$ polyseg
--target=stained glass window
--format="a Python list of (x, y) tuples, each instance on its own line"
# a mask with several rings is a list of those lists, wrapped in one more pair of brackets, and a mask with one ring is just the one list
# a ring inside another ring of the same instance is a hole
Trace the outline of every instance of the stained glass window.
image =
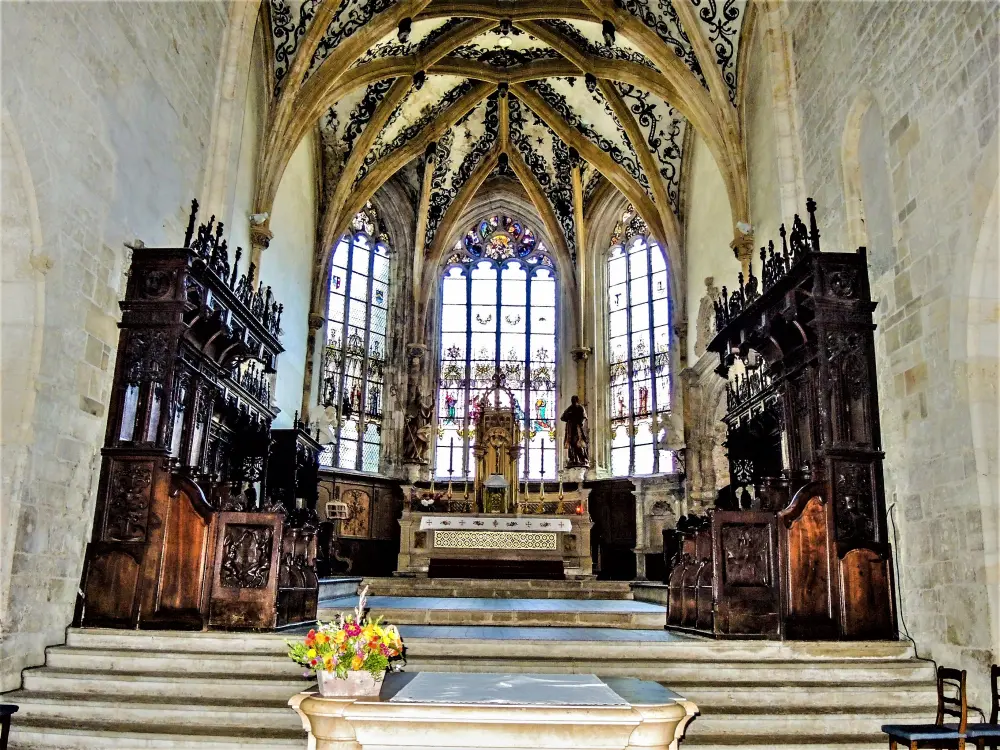
[(494, 374), (499, 372), (503, 385), (513, 393), (514, 407), (522, 421), (523, 445), (520, 468), (523, 477), (532, 479), (556, 477), (556, 326), (558, 283), (551, 256), (530, 228), (509, 216), (493, 216), (477, 224), (457, 243), (442, 275), (441, 338), (435, 475), (442, 478), (471, 479), (475, 469), (473, 450), (476, 417), (482, 400), (493, 387)]
[(333, 440), (321, 453), (321, 463), (327, 466), (373, 472), (379, 471), (384, 400), (389, 270), (389, 250), (385, 234), (371, 205), (367, 204), (352, 222), (352, 233), (344, 235), (336, 245), (331, 263), (327, 334), (323, 363), (322, 402), (325, 407), (333, 407), (336, 417), (332, 430)]
[(610, 249), (607, 269), (609, 364), (612, 474), (618, 476), (639, 475), (673, 471), (673, 455), (666, 450), (666, 430), (670, 406), (670, 304), (666, 262), (662, 248), (643, 232), (644, 226), (629, 206), (615, 231), (616, 245)]

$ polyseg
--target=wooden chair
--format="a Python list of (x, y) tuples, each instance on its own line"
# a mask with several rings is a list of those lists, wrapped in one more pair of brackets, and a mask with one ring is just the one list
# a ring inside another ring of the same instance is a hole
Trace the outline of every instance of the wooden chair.
[(992, 664), (991, 669), (992, 702), (989, 723), (968, 724), (966, 732), (967, 739), (975, 743), (977, 750), (984, 750), (988, 741), (991, 750), (996, 750), (1000, 745), (1000, 665)]
[(11, 715), (17, 712), (19, 707), (13, 704), (0, 704), (0, 750), (7, 750), (11, 719)]
[[(882, 731), (889, 736), (890, 750), (896, 750), (900, 744), (912, 750), (920, 748), (955, 748), (965, 750), (967, 717), (966, 671), (942, 667), (937, 668), (937, 683), (938, 705), (935, 724), (911, 725), (882, 725)], [(944, 725), (945, 714), (959, 718), (959, 725)], [(956, 695), (946, 695), (946, 688), (956, 691)]]

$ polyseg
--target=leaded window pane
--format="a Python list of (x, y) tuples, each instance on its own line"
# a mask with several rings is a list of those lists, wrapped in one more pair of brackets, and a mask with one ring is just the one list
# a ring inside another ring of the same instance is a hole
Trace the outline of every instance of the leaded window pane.
[(607, 273), (609, 391), (609, 417), (611, 421), (611, 468), (614, 475), (641, 475), (673, 470), (672, 454), (665, 450), (671, 390), (669, 365), (670, 343), (670, 307), (666, 260), (659, 245), (637, 231), (645, 226), (630, 207), (615, 231), (616, 241), (624, 243), (612, 247), (608, 254)]
[(373, 208), (368, 204), (352, 223), (356, 234), (344, 236), (335, 247), (331, 264), (328, 312), (327, 344), (323, 360), (322, 404), (334, 413), (329, 430), (333, 442), (323, 448), (320, 459), (322, 465), (370, 472), (380, 471), (381, 433), (384, 410), (388, 317), (389, 250), (383, 239), (374, 240), (366, 233), (376, 231), (378, 220)]
[(556, 400), (555, 396), (557, 280), (551, 258), (534, 233), (517, 220), (501, 215), (482, 220), (469, 230), (448, 258), (441, 282), (441, 338), (437, 441), (434, 452), (436, 476), (460, 481), (466, 476), (472, 479), (474, 426), (482, 396), (491, 388), (497, 371), (514, 395), (513, 408), (521, 421), (524, 438), (521, 469), (524, 478), (556, 477)]

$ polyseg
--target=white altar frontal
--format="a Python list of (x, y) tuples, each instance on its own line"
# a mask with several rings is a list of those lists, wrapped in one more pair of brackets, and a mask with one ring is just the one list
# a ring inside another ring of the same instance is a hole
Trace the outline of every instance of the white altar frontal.
[(311, 691), (293, 697), (289, 704), (298, 712), (317, 750), (500, 750), (537, 750), (545, 748), (583, 750), (677, 750), (688, 724), (699, 713), (696, 705), (657, 683), (628, 678), (599, 678), (593, 675), (476, 674), (435, 672), (389, 674), (378, 697), (324, 698)]

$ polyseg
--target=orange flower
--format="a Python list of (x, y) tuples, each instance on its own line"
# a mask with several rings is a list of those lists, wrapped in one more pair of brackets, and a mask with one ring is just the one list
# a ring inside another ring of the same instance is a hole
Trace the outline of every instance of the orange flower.
[(352, 658), (351, 665), (351, 670), (360, 670), (363, 665), (363, 659), (356, 655)]

